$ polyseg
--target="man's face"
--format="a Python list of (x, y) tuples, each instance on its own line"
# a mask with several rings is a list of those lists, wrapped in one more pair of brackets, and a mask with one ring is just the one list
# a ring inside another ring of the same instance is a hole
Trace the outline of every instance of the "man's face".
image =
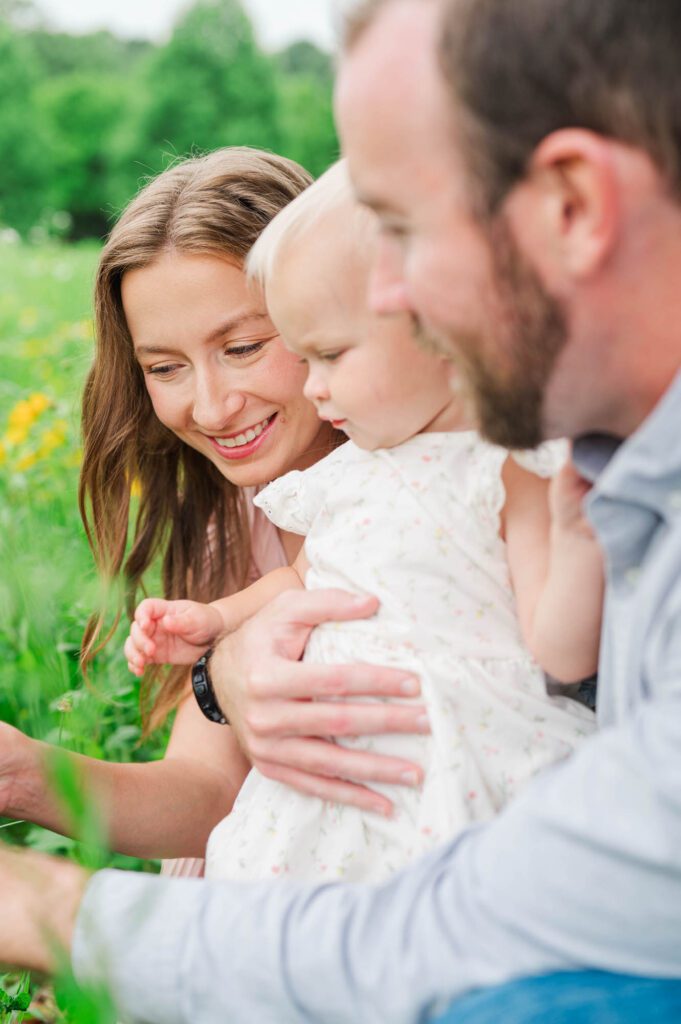
[(510, 229), (501, 216), (484, 229), (473, 213), (470, 188), (443, 78), (437, 65), (438, 3), (397, 0), (388, 6), (345, 59), (340, 71), (336, 99), (337, 117), (344, 151), (359, 198), (377, 212), (383, 229), (370, 289), (370, 302), (376, 311), (412, 310), (422, 329), (444, 353), (458, 361), (470, 388), (481, 430), (494, 442), (514, 447), (534, 446), (544, 435), (542, 395), (567, 335), (563, 315), (517, 247)]

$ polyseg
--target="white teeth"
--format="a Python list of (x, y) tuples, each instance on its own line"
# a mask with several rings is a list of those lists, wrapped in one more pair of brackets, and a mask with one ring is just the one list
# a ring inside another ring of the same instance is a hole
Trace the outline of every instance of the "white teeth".
[(232, 438), (223, 438), (215, 437), (215, 441), (222, 447), (229, 448), (240, 447), (252, 441), (262, 433), (269, 421), (269, 417), (256, 426)]

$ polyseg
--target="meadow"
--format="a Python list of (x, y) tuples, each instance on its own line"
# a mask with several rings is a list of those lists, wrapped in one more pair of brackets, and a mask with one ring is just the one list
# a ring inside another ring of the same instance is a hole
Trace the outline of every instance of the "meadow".
[[(91, 292), (98, 251), (96, 244), (31, 246), (9, 238), (0, 242), (0, 597), (0, 719), (42, 740), (94, 757), (120, 761), (147, 760), (162, 756), (164, 735), (141, 744), (137, 684), (127, 670), (121, 651), (122, 629), (95, 661), (89, 682), (83, 681), (77, 660), (83, 629), (99, 600), (100, 589), (77, 509), (77, 484), (80, 456), (79, 402), (82, 385), (92, 357)], [(81, 845), (28, 823), (0, 818), (0, 840), (84, 859)], [(84, 1015), (85, 1011), (59, 1016), (3, 1010), (0, 996), (0, 1021), (58, 1020), (99, 1022), (109, 1018)], [(104, 864), (154, 871), (154, 865), (105, 853)], [(0, 988), (16, 994), (26, 989), (31, 979), (0, 976)]]

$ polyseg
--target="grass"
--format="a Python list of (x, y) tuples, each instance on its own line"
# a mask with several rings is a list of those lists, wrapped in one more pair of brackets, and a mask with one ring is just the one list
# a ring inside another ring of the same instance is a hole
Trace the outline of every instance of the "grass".
[[(75, 502), (79, 461), (79, 407), (81, 387), (92, 356), (91, 291), (98, 250), (95, 245), (34, 247), (0, 241), (0, 365), (0, 565), (0, 718), (34, 737), (90, 756), (120, 761), (147, 760), (162, 756), (163, 736), (141, 746), (137, 686), (127, 670), (121, 651), (122, 636), (116, 637), (95, 663), (91, 685), (84, 685), (78, 666), (78, 651), (85, 621), (97, 604), (98, 584)], [(65, 1016), (36, 1009), (25, 1015), (19, 1004), (32, 984), (25, 976), (0, 976), (0, 990), (9, 993), (14, 1009), (0, 1008), (0, 1020), (55, 1020), (99, 1024), (111, 1019), (109, 1009), (99, 1017), (72, 998)], [(8, 842), (78, 857), (77, 843), (26, 822), (10, 822), (0, 817), (0, 837)], [(154, 865), (109, 854), (108, 864), (150, 870)]]

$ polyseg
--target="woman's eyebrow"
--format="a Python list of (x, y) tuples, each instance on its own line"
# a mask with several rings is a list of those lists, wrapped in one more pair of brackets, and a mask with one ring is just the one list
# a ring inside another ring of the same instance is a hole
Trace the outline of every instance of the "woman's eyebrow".
[[(269, 318), (266, 313), (249, 312), (244, 314), (232, 317), (222, 322), (203, 339), (208, 343), (242, 328), (247, 324), (260, 322)], [(177, 349), (167, 345), (139, 345), (135, 350), (138, 355), (161, 354), (181, 354), (181, 349)]]
[(229, 318), (220, 324), (212, 331), (208, 335), (205, 340), (209, 342), (240, 329), (246, 325), (253, 322), (258, 322), (269, 319), (267, 313), (249, 312)]

